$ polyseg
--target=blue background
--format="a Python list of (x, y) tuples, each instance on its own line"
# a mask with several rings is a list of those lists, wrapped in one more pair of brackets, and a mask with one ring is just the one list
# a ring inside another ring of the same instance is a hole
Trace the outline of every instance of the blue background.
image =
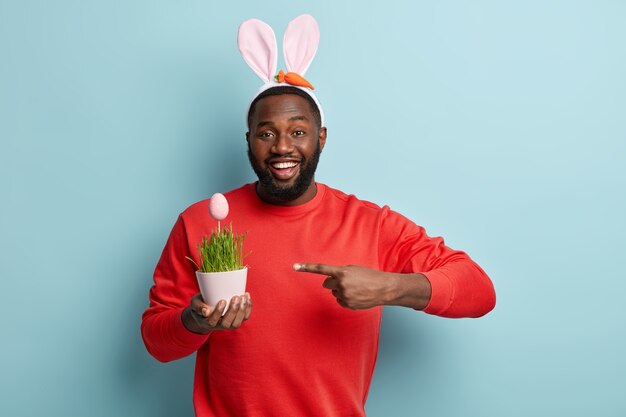
[(236, 29), (242, 20), (257, 16), (274, 27), (280, 41), (288, 20), (305, 11), (316, 16), (322, 31), (321, 47), (307, 77), (316, 85), (328, 119), (329, 136), (316, 179), (379, 204), (387, 204), (474, 257), (494, 279), (499, 303), (491, 314), (479, 320), (447, 320), (399, 308), (385, 309), (379, 358), (367, 405), (368, 416), (626, 416), (625, 274), (623, 269), (626, 202), (626, 2), (617, 1), (403, 1), (355, 2), (285, 1), (0, 1), (0, 317), (2, 321), (0, 411), (2, 416), (191, 416), (192, 358), (160, 365), (145, 352), (138, 330), (155, 264), (177, 214), (189, 204), (255, 179), (245, 156), (244, 109), (261, 83), (242, 60), (236, 47)]

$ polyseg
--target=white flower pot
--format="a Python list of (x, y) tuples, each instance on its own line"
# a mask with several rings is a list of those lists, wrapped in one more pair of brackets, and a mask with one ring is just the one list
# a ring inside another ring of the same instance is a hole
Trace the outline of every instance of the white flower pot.
[(247, 268), (232, 271), (220, 272), (204, 272), (196, 271), (196, 275), (202, 296), (206, 304), (215, 307), (220, 300), (225, 300), (227, 304), (224, 313), (227, 311), (231, 298), (236, 295), (244, 295), (246, 286), (247, 276)]

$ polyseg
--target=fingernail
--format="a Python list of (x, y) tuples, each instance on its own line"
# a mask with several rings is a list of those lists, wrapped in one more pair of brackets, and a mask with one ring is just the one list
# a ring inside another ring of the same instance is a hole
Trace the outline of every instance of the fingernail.
[(205, 308), (202, 309), (202, 314), (204, 317), (208, 317), (209, 314), (207, 309)]
[(296, 262), (293, 266), (293, 268), (295, 271), (299, 271), (301, 268), (301, 264), (297, 263)]

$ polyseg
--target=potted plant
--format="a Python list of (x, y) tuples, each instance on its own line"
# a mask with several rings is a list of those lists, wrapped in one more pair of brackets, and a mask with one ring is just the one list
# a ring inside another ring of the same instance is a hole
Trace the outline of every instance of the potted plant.
[(229, 227), (222, 228), (220, 223), (228, 214), (229, 208), (228, 203), (224, 195), (217, 193), (210, 198), (209, 205), (210, 216), (218, 222), (210, 237), (204, 236), (198, 246), (200, 258), (200, 266), (192, 258), (187, 257), (197, 268), (196, 275), (201, 293), (204, 300), (209, 306), (216, 306), (221, 299), (226, 301), (225, 313), (233, 296), (244, 294), (247, 280), (247, 268), (243, 263), (245, 256), (243, 252), (243, 245), (246, 233), (240, 234), (233, 232), (232, 222)]

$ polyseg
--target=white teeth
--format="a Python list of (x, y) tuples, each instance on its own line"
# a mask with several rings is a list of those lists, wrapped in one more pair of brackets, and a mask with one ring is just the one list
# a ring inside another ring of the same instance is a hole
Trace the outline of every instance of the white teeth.
[(279, 169), (291, 168), (296, 166), (297, 164), (297, 162), (278, 162), (280, 163), (276, 163), (272, 164), (273, 167)]

